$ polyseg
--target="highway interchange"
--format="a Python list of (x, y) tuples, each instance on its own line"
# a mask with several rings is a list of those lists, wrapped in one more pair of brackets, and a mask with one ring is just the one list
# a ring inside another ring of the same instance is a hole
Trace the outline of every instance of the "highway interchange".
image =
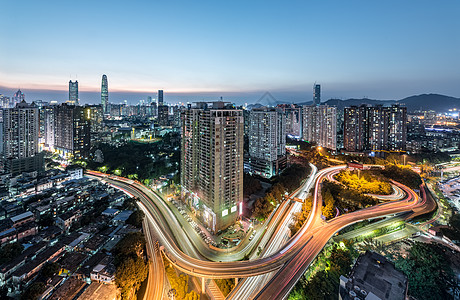
[[(146, 214), (146, 235), (154, 235), (159, 242), (166, 257), (180, 270), (191, 275), (203, 278), (243, 278), (227, 299), (286, 299), (293, 287), (319, 253), (334, 234), (344, 227), (360, 221), (403, 212), (424, 212), (431, 208), (425, 199), (420, 199), (417, 194), (407, 187), (397, 183), (393, 197), (400, 198), (403, 190), (404, 197), (400, 200), (395, 200), (336, 217), (326, 223), (321, 217), (321, 182), (346, 166), (336, 166), (317, 171), (314, 167), (311, 175), (292, 196), (304, 200), (313, 186), (313, 205), (309, 216), (302, 228), (288, 240), (288, 226), (292, 219), (293, 214), (301, 209), (302, 203), (294, 201), (284, 201), (264, 224), (266, 230), (259, 230), (256, 237), (245, 245), (229, 253), (210, 249), (185, 219), (173, 211), (159, 196), (138, 182), (124, 178), (88, 171), (88, 175), (96, 177), (138, 198), (140, 207)], [(150, 299), (162, 299), (152, 287)], [(258, 257), (255, 253), (259, 246), (263, 250)], [(250, 260), (241, 260), (246, 254), (250, 254)], [(149, 244), (154, 243), (154, 239), (146, 238)]]

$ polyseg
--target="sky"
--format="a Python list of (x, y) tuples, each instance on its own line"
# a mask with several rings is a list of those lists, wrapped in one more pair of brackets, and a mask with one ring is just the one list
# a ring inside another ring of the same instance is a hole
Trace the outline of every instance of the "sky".
[(100, 88), (102, 73), (108, 76), (110, 101), (117, 103), (125, 99), (133, 103), (150, 95), (155, 97), (157, 89), (164, 89), (166, 102), (205, 100), (221, 97), (240, 103), (256, 101), (268, 90), (280, 101), (298, 102), (311, 100), (314, 81), (322, 85), (322, 99), (341, 98), (400, 99), (414, 94), (437, 93), (460, 97), (460, 0), (431, 1), (419, 0), (397, 1), (197, 1), (14, 1), (0, 0), (2, 11), (2, 25), (0, 31), (0, 93), (10, 96), (20, 87), (29, 101), (38, 99), (64, 101), (68, 99), (68, 81), (78, 79), (81, 103), (96, 103), (100, 101)]

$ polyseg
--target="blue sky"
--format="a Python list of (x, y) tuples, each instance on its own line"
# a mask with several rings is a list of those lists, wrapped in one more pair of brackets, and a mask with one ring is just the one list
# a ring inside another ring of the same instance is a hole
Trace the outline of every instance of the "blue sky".
[(460, 1), (238, 1), (2, 1), (2, 25), (0, 31), (0, 93), (7, 94), (19, 87), (27, 94), (45, 98), (48, 90), (60, 90), (56, 97), (66, 97), (68, 79), (78, 79), (81, 92), (94, 92), (99, 90), (102, 73), (108, 75), (110, 92), (115, 97), (117, 90), (131, 101), (164, 88), (166, 101), (180, 96), (187, 98), (227, 95), (249, 102), (268, 90), (281, 100), (311, 100), (311, 89), (315, 81), (322, 84), (323, 99), (359, 97), (386, 99), (396, 99), (411, 95), (434, 92), (460, 97)]

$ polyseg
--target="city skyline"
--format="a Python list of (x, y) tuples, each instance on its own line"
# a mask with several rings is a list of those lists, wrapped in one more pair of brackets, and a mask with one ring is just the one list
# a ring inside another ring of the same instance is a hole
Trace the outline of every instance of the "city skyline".
[[(352, 6), (341, 2), (306, 4), (296, 3), (285, 5), (270, 2), (246, 4), (242, 10), (238, 3), (226, 4), (182, 4), (178, 7), (167, 4), (138, 3), (136, 7), (126, 7), (113, 2), (109, 7), (100, 3), (69, 8), (66, 4), (32, 3), (25, 7), (19, 3), (5, 3), (5, 27), (0, 30), (0, 41), (6, 45), (27, 44), (18, 51), (16, 47), (3, 47), (0, 51), (0, 91), (5, 95), (10, 90), (41, 90), (41, 95), (53, 95), (53, 91), (66, 91), (65, 82), (77, 79), (81, 85), (82, 103), (97, 101), (84, 99), (84, 93), (100, 91), (100, 75), (107, 74), (111, 82), (111, 93), (126, 92), (131, 103), (139, 94), (148, 95), (159, 89), (197, 99), (212, 94), (216, 97), (234, 94), (241, 99), (268, 91), (275, 94), (290, 93), (290, 97), (304, 101), (311, 100), (311, 86), (315, 81), (323, 86), (323, 100), (331, 98), (352, 98), (395, 99), (421, 93), (439, 93), (458, 97), (460, 93), (458, 67), (455, 50), (460, 44), (456, 30), (460, 24), (455, 15), (460, 5), (455, 0), (439, 4), (422, 0), (416, 4), (391, 2), (375, 4), (364, 2)], [(16, 11), (22, 11), (22, 22), (9, 21)], [(106, 38), (102, 40), (95, 29), (102, 26), (106, 29)], [(73, 43), (67, 43), (69, 29), (73, 32)], [(96, 17), (95, 12), (106, 9), (108, 13)], [(36, 5), (40, 5), (41, 15), (35, 15)], [(112, 16), (124, 16), (122, 22)], [(79, 22), (82, 15), (86, 22)]]

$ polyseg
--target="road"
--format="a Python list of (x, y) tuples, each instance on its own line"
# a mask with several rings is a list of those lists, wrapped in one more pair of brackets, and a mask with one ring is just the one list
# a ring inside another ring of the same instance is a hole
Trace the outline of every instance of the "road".
[[(167, 217), (159, 216), (152, 199), (138, 183), (129, 183), (117, 178), (111, 180), (113, 184), (127, 190), (140, 199), (140, 206), (146, 213), (147, 218), (152, 229), (156, 234), (160, 242), (164, 247), (164, 252), (168, 259), (179, 269), (194, 276), (209, 278), (242, 278), (276, 272), (264, 288), (256, 295), (255, 299), (285, 299), (292, 288), (327, 242), (337, 231), (346, 226), (363, 220), (412, 210), (418, 208), (422, 210), (423, 203), (413, 191), (402, 185), (397, 185), (405, 191), (406, 197), (402, 200), (389, 202), (340, 216), (328, 222), (324, 222), (321, 218), (321, 211), (322, 201), (320, 195), (320, 188), (322, 180), (330, 173), (345, 166), (338, 166), (322, 170), (315, 176), (315, 190), (312, 211), (307, 221), (297, 234), (292, 237), (281, 249), (272, 252), (263, 257), (247, 261), (221, 262), (207, 261), (197, 256), (193, 257), (186, 252), (193, 252), (182, 245), (187, 239), (185, 234), (178, 234), (167, 222), (175, 222)], [(182, 230), (179, 225), (178, 231)]]
[(147, 283), (147, 287), (144, 295), (144, 299), (162, 300), (163, 298), (164, 287), (165, 277), (165, 271), (160, 251), (153, 234), (150, 232), (150, 228), (147, 220), (144, 220), (143, 228), (145, 233), (147, 249), (147, 253), (149, 257), (149, 275)]
[[(286, 299), (296, 283), (305, 272), (311, 263), (334, 234), (341, 229), (351, 224), (367, 219), (374, 218), (390, 214), (394, 214), (423, 207), (427, 203), (425, 199), (420, 200), (418, 196), (410, 189), (402, 185), (396, 184), (406, 193), (406, 197), (402, 200), (384, 203), (379, 205), (357, 211), (337, 217), (327, 222), (323, 222), (320, 217), (320, 212), (319, 208), (314, 214), (311, 229), (301, 237), (302, 241), (302, 247), (295, 256), (295, 259), (292, 259), (285, 264), (256, 296), (254, 299)], [(320, 182), (324, 177), (324, 175), (318, 178), (316, 183), (314, 204), (320, 207), (321, 203), (317, 198), (318, 197)]]

